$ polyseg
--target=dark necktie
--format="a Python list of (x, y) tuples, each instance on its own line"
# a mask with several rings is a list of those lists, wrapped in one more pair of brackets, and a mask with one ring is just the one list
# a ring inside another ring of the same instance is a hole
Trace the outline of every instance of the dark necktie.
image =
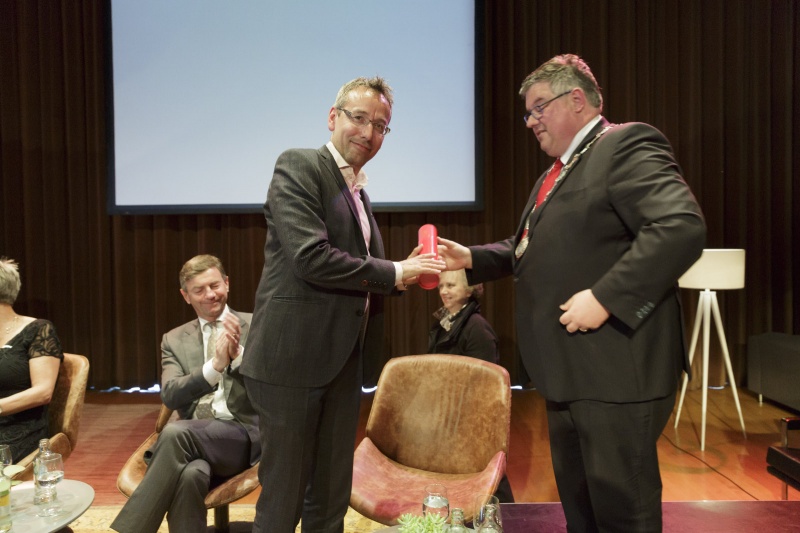
[(527, 221), (521, 238), (515, 250), (515, 255), (517, 259), (521, 258), (527, 248), (529, 240), (529, 232), (530, 218), (537, 207), (541, 206), (548, 197), (554, 186), (561, 171), (563, 164), (559, 157), (554, 163), (544, 180), (537, 194), (536, 202)]

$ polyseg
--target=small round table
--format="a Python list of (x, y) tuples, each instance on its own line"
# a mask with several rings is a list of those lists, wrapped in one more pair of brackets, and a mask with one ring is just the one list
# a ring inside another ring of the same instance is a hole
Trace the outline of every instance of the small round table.
[(10, 495), (11, 501), (11, 518), (14, 532), (37, 533), (51, 533), (63, 528), (68, 525), (84, 513), (90, 506), (94, 499), (94, 489), (89, 485), (81, 481), (64, 479), (57, 486), (57, 496), (62, 506), (62, 512), (52, 517), (37, 517), (37, 509), (33, 502), (34, 485), (31, 480), (12, 487)]

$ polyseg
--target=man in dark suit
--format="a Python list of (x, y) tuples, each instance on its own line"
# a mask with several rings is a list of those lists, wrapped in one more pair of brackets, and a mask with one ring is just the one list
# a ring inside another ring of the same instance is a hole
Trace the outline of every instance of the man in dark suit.
[(342, 86), (327, 117), (331, 140), (319, 149), (292, 149), (278, 157), (264, 209), (267, 226), (264, 268), (257, 292), (251, 333), (242, 369), (248, 393), (260, 416), (263, 457), (258, 471), (263, 490), (257, 504), (254, 531), (292, 533), (302, 516), (302, 531), (341, 532), (350, 497), (353, 456), (363, 373), (374, 374), (383, 349), (383, 296), (397, 293), (405, 281), (424, 273), (439, 273), (445, 265), (431, 254), (415, 255), (396, 263), (385, 259), (381, 237), (364, 186), (368, 178), (361, 168), (379, 151), (390, 126), (393, 93), (382, 78), (358, 78)]
[(526, 106), (525, 122), (534, 132), (542, 149), (564, 168), (541, 177), (535, 185), (515, 236), (503, 242), (468, 248), (443, 239), (440, 247), (449, 269), (467, 267), (471, 283), (514, 275), (518, 340), (526, 370), (546, 401), (553, 465), (569, 532), (618, 531), (661, 531), (661, 484), (656, 443), (672, 411), (679, 375), (688, 365), (676, 279), (700, 256), (705, 242), (705, 224), (698, 204), (682, 177), (668, 141), (653, 127), (639, 123), (611, 125), (602, 116), (602, 94), (587, 64), (575, 55), (561, 55), (546, 62), (524, 80), (520, 91)]
[(209, 255), (199, 255), (186, 262), (180, 272), (180, 291), (187, 303), (193, 306), (198, 318), (165, 334), (162, 340), (162, 400), (167, 407), (178, 411), (181, 418), (166, 425), (153, 448), (144, 455), (149, 462), (145, 476), (110, 527), (120, 532), (156, 533), (166, 513), (170, 532), (194, 533), (206, 530), (207, 512), (204, 503), (212, 477), (231, 477), (259, 461), (260, 451), (257, 416), (250, 403), (239, 370), (243, 358), (241, 352), (247, 338), (251, 314), (232, 311), (227, 306), (229, 282), (220, 259)]

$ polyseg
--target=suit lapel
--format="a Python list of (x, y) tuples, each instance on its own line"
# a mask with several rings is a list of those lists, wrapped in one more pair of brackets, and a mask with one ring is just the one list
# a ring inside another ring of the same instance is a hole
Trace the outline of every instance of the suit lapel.
[(203, 365), (205, 361), (205, 356), (203, 346), (202, 332), (199, 321), (196, 319), (185, 326), (182, 342), (184, 353), (188, 362), (188, 368), (196, 368)]
[[(570, 159), (562, 171), (563, 175), (561, 179), (556, 182), (550, 194), (550, 199), (554, 196), (563, 185), (563, 184), (576, 169), (580, 164), (583, 158), (578, 155), (589, 143), (594, 141), (596, 136), (604, 127), (608, 126), (608, 122), (603, 118), (589, 131), (582, 141), (571, 154)], [(534, 211), (530, 223), (531, 230), (535, 226), (544, 210), (546, 210), (550, 202), (548, 201)], [(539, 190), (543, 184), (546, 171), (539, 179), (529, 202), (531, 209)]]
[[(341, 171), (338, 167), (334, 158), (325, 145), (318, 151), (326, 164), (325, 166), (331, 176), (336, 182), (349, 207), (356, 233), (361, 238), (356, 238), (356, 244), (361, 255), (367, 255), (367, 251), (366, 242), (361, 228), (360, 219), (355, 201), (348, 187)], [(372, 228), (371, 214), (371, 210), (367, 208), (367, 203), (365, 200), (364, 204)], [(366, 193), (362, 193), (362, 200), (366, 197)]]

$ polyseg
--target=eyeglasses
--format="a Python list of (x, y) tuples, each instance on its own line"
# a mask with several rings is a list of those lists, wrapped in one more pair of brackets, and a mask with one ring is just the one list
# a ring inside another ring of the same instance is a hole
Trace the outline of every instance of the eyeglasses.
[(573, 89), (570, 89), (542, 103), (535, 106), (523, 116), (524, 123), (527, 125), (528, 121), (531, 117), (535, 118), (536, 120), (540, 120), (543, 115), (545, 107), (557, 99), (570, 93)]
[(372, 124), (374, 131), (383, 136), (387, 135), (392, 130), (384, 123), (371, 121), (366, 117), (362, 115), (354, 115), (346, 109), (340, 107), (336, 107), (337, 110), (344, 112), (351, 122), (361, 128), (365, 127), (369, 124)]

